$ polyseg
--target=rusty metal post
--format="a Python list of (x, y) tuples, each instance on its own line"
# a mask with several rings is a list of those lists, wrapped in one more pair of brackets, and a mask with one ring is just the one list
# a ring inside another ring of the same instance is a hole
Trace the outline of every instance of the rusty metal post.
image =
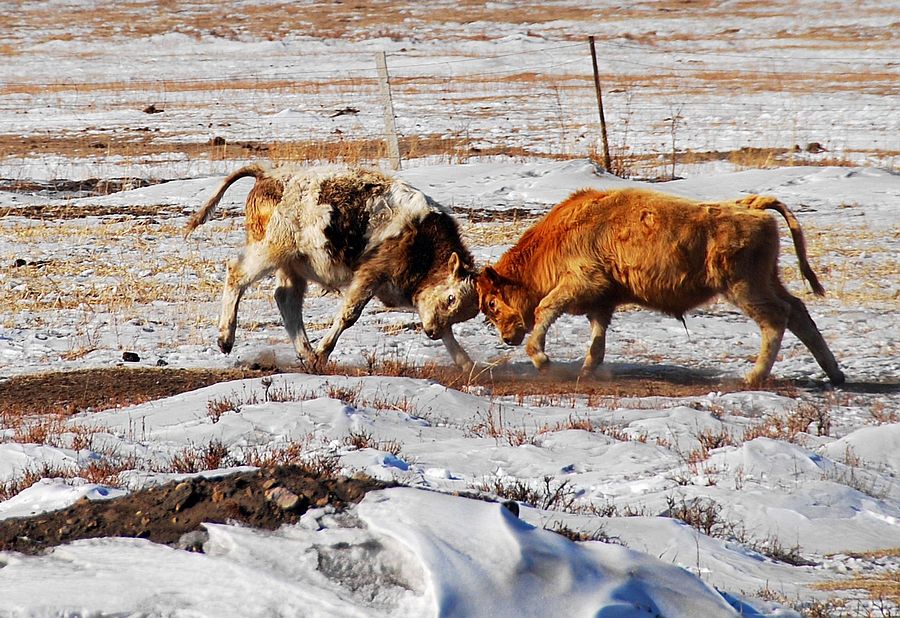
[(598, 67), (595, 48), (594, 36), (589, 36), (590, 53), (592, 58), (594, 82), (598, 107), (602, 140), (604, 162), (604, 166), (607, 172), (610, 172), (611, 166), (605, 117), (604, 113)]

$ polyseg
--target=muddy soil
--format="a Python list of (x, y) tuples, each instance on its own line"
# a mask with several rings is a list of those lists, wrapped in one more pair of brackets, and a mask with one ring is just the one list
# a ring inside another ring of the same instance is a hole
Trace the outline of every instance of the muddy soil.
[[(262, 377), (282, 371), (297, 371), (297, 368), (260, 367), (231, 369), (207, 369), (117, 367), (105, 369), (90, 369), (0, 378), (0, 417), (36, 414), (69, 414), (129, 406), (174, 395), (224, 381)], [(577, 380), (577, 367), (560, 369), (552, 374), (531, 376), (519, 367), (498, 368), (472, 378), (451, 367), (429, 367), (420, 368), (405, 367), (402, 371), (374, 371), (381, 375), (400, 375), (434, 380), (452, 388), (461, 388), (473, 384), (488, 388), (494, 395), (564, 395), (577, 394), (602, 397), (647, 396), (678, 397), (704, 395), (712, 391), (729, 392), (747, 389), (739, 380), (722, 380), (702, 373), (680, 368), (658, 371), (636, 368), (618, 369), (588, 380)], [(798, 389), (807, 386), (784, 380), (772, 380), (766, 389), (794, 397)], [(330, 364), (326, 373), (340, 375), (370, 375), (368, 369)]]
[(109, 369), (92, 369), (19, 376), (0, 381), (0, 417), (36, 414), (71, 414), (88, 410), (100, 410), (139, 404), (193, 390), (224, 381), (266, 376), (272, 372), (245, 369), (166, 369), (117, 367)]
[[(309, 508), (331, 505), (338, 510), (361, 500), (368, 491), (384, 488), (385, 484), (366, 478), (325, 478), (313, 476), (308, 470), (294, 466), (282, 466), (209, 479), (196, 477), (134, 492), (124, 497), (100, 501), (81, 500), (68, 508), (31, 517), (0, 521), (0, 551), (6, 550), (34, 554), (51, 547), (79, 539), (106, 537), (126, 537), (143, 538), (195, 551), (202, 551), (202, 523), (237, 523), (270, 531), (284, 524), (296, 523)], [(200, 534), (184, 536), (194, 531)]]

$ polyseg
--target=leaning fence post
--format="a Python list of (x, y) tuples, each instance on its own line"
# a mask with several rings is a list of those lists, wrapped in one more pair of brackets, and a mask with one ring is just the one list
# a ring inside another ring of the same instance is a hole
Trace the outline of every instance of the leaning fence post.
[(382, 51), (375, 54), (376, 63), (379, 75), (386, 134), (385, 139), (392, 170), (399, 170), (401, 166), (399, 146), (398, 138), (395, 125), (395, 120), (385, 53)]
[(598, 107), (603, 148), (604, 164), (606, 171), (610, 173), (611, 161), (609, 151), (606, 124), (603, 106), (598, 67), (595, 48), (594, 36), (589, 36), (590, 53), (592, 58), (594, 83)]

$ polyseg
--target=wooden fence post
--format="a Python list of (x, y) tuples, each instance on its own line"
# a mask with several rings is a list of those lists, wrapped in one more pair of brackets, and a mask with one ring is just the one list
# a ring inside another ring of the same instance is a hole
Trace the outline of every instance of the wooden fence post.
[(603, 148), (604, 164), (605, 169), (609, 174), (611, 166), (605, 117), (604, 113), (598, 67), (595, 48), (594, 36), (589, 36), (590, 53), (592, 58), (594, 82), (598, 107)]
[(395, 119), (390, 87), (389, 78), (386, 62), (386, 57), (384, 52), (376, 52), (375, 57), (378, 70), (381, 89), (384, 118), (386, 135), (385, 140), (392, 170), (399, 170), (401, 166), (399, 143), (395, 125)]

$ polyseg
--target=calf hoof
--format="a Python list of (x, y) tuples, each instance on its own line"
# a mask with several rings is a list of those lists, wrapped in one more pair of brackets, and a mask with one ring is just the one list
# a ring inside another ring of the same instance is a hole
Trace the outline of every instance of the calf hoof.
[(548, 357), (545, 353), (539, 353), (531, 356), (532, 362), (538, 371), (543, 372), (547, 370), (550, 364), (550, 361)]
[(463, 372), (468, 375), (473, 374), (476, 365), (471, 360), (467, 362), (457, 364), (458, 368)]
[(222, 353), (228, 355), (232, 351), (234, 342), (225, 340), (221, 338), (217, 342), (218, 346)]
[(311, 350), (297, 354), (297, 358), (301, 367), (305, 369), (311, 368), (315, 363), (317, 358), (315, 354), (312, 350)]
[(323, 373), (329, 361), (329, 355), (327, 354), (317, 353), (312, 357), (308, 363), (308, 370), (312, 373)]
[(327, 362), (319, 359), (319, 357), (314, 354), (309, 354), (311, 355), (298, 356), (299, 364), (303, 371), (312, 374), (321, 373)]
[(829, 375), (829, 380), (833, 386), (839, 386), (845, 383), (846, 379), (844, 372), (839, 371), (833, 375)]
[(744, 377), (744, 383), (749, 387), (759, 387), (763, 385), (767, 380), (768, 376), (762, 376), (756, 375), (752, 372)]

